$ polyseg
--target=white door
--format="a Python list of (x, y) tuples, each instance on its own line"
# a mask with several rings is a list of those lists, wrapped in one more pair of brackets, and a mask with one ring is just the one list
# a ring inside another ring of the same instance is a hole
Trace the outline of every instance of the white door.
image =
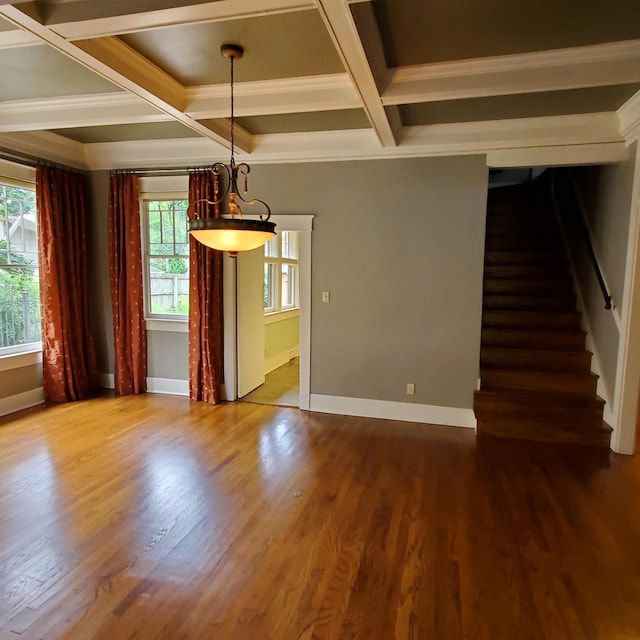
[(264, 266), (264, 246), (252, 251), (239, 252), (237, 259), (237, 311), (238, 399), (243, 397), (265, 382), (264, 368), (265, 356), (263, 294)]

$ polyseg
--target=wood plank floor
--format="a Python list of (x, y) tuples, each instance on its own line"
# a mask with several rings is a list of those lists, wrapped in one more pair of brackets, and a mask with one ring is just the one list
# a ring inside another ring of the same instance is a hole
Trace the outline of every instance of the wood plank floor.
[(150, 395), (117, 399), (108, 397), (29, 412), (0, 423), (0, 639), (306, 640), (319, 639), (410, 640), (630, 640), (640, 638), (640, 460), (577, 447), (493, 439), (477, 441), (470, 430), (308, 413), (294, 409), (239, 403), (211, 407), (175, 397)]
[(242, 398), (242, 401), (281, 406), (299, 407), (300, 381), (300, 371), (299, 356), (291, 360), (287, 363), (266, 374), (264, 384)]

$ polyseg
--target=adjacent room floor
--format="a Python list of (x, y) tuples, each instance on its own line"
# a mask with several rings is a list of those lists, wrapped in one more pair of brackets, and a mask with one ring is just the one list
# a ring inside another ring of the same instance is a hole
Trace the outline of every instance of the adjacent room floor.
[(274, 370), (265, 376), (265, 383), (253, 391), (242, 398), (243, 401), (255, 403), (280, 406), (299, 407), (300, 379), (300, 366), (299, 357), (296, 357), (280, 367)]
[(476, 440), (473, 430), (323, 414), (243, 402), (212, 406), (180, 397), (145, 394), (118, 398), (106, 397), (27, 412), (0, 420), (0, 638), (27, 640), (333, 640), (631, 640), (640, 637), (640, 459), (580, 447), (495, 439)]

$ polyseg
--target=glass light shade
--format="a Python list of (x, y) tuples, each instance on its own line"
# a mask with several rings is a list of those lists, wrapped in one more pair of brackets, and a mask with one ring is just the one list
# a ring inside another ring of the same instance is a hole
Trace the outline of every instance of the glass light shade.
[(242, 219), (238, 218), (209, 218), (207, 219), (196, 219), (189, 221), (189, 231), (197, 241), (211, 248), (232, 253), (251, 250), (260, 247), (270, 240), (275, 234), (275, 224), (267, 221)]

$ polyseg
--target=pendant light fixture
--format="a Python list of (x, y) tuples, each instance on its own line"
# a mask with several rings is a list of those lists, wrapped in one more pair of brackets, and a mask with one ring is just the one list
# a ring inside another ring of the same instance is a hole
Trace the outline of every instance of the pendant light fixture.
[[(221, 55), (230, 61), (231, 110), (230, 129), (231, 159), (229, 164), (217, 162), (212, 165), (211, 172), (226, 175), (226, 186), (221, 191), (220, 197), (213, 201), (203, 199), (190, 204), (190, 208), (201, 201), (211, 205), (219, 205), (227, 198), (228, 212), (223, 213), (223, 217), (215, 218), (197, 218), (189, 220), (188, 229), (196, 240), (209, 247), (230, 253), (233, 258), (237, 252), (251, 250), (262, 246), (275, 235), (275, 224), (269, 221), (271, 213), (269, 206), (263, 201), (258, 199), (245, 200), (239, 191), (237, 183), (239, 173), (244, 177), (244, 193), (247, 193), (247, 183), (250, 166), (245, 163), (236, 164), (234, 154), (234, 61), (243, 57), (244, 50), (240, 45), (224, 44), (221, 48)], [(259, 220), (243, 218), (240, 202), (250, 205), (258, 203), (264, 206), (266, 212), (260, 214)]]

